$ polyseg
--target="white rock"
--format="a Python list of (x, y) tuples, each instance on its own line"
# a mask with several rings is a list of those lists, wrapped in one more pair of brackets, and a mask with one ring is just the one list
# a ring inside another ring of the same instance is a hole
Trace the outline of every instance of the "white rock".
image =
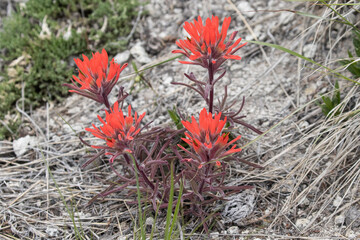
[(308, 97), (308, 95), (312, 95), (316, 93), (317, 87), (318, 86), (314, 83), (312, 83), (308, 84), (308, 85), (304, 92), (306, 96), (307, 95)]
[(114, 58), (115, 63), (119, 64), (123, 64), (127, 62), (130, 56), (130, 51), (128, 50), (125, 51), (117, 54)]
[(239, 227), (235, 226), (231, 226), (233, 227), (228, 228), (227, 232), (229, 233), (227, 234), (239, 234)]
[(346, 233), (346, 237), (350, 239), (356, 239), (357, 236), (356, 235), (354, 231), (352, 230), (348, 230)]
[(237, 7), (241, 12), (243, 15), (251, 18), (252, 17), (255, 15), (255, 11), (249, 3), (248, 1), (241, 1), (237, 6)]
[(303, 47), (303, 52), (305, 57), (310, 58), (314, 58), (316, 53), (317, 47), (317, 45), (312, 43), (308, 44)]
[(35, 137), (27, 135), (28, 136), (23, 137), (13, 141), (13, 149), (17, 157), (24, 155), (29, 148), (33, 147), (38, 143), (38, 139)]
[(72, 26), (72, 25), (71, 23), (68, 27), (66, 32), (64, 33), (63, 38), (63, 39), (67, 41), (68, 40), (71, 38), (72, 34), (71, 30)]
[(151, 60), (146, 52), (144, 48), (140, 42), (139, 42), (135, 44), (130, 50), (131, 55), (139, 62), (145, 64), (145, 63), (149, 63)]
[[(299, 125), (299, 128), (303, 130), (304, 129), (306, 129), (310, 124), (306, 121), (301, 121)], [(309, 205), (310, 203), (310, 202), (307, 198), (303, 198), (300, 203), (301, 204), (305, 205)]]
[(153, 226), (154, 222), (154, 218), (150, 217), (148, 217), (145, 222), (146, 226)]
[(334, 207), (339, 207), (342, 203), (343, 199), (339, 196), (338, 196), (334, 199), (333, 204)]
[(334, 222), (336, 223), (334, 224), (341, 225), (343, 224), (345, 220), (345, 216), (343, 215), (338, 215), (337, 217), (336, 215)]
[(310, 221), (308, 219), (304, 218), (299, 218), (301, 219), (297, 219), (295, 225), (299, 228), (301, 229), (306, 227), (309, 223)]
[(46, 231), (47, 234), (51, 237), (57, 237), (58, 235), (58, 231), (59, 233), (58, 229), (50, 226), (47, 226)]
[(219, 232), (214, 232), (210, 233), (210, 238), (213, 240), (219, 240), (220, 239), (219, 236)]
[(244, 191), (229, 198), (229, 199), (226, 203), (224, 209), (222, 213), (222, 217), (224, 218), (225, 222), (238, 222), (252, 213), (253, 210), (255, 205), (255, 197), (256, 191), (254, 190), (246, 190)]
[(283, 24), (284, 25), (288, 24), (291, 20), (292, 21), (295, 15), (294, 13), (290, 12), (282, 12), (279, 17), (279, 22)]

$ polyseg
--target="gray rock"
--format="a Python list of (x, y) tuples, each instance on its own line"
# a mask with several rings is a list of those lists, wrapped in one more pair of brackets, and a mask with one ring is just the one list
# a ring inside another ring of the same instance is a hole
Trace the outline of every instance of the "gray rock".
[(304, 218), (301, 218), (297, 219), (295, 224), (297, 228), (298, 227), (300, 229), (302, 229), (306, 227), (309, 223), (310, 221), (308, 219)]
[(343, 199), (339, 196), (338, 196), (334, 199), (333, 204), (334, 207), (339, 207), (342, 203)]
[(220, 240), (219, 233), (220, 232), (213, 232), (211, 233), (210, 234), (210, 238), (213, 240)]
[(33, 147), (38, 143), (38, 139), (35, 137), (27, 135), (28, 136), (23, 137), (13, 141), (13, 149), (17, 157), (21, 156), (25, 154), (29, 148)]
[(128, 50), (125, 51), (117, 54), (114, 58), (115, 63), (119, 64), (123, 64), (127, 62), (129, 60), (130, 56), (130, 51)]
[(345, 220), (345, 216), (341, 214), (341, 215), (336, 216), (334, 220), (335, 224), (340, 225), (342, 225), (343, 224)]
[(153, 226), (154, 222), (154, 218), (150, 217), (148, 217), (145, 222), (146, 226)]
[(360, 210), (355, 206), (351, 206), (347, 212), (346, 211), (345, 218), (345, 222), (348, 227), (351, 223), (352, 228), (355, 228), (360, 227)]
[(58, 229), (50, 226), (47, 226), (46, 230), (44, 231), (51, 237), (57, 237), (59, 232)]
[(238, 3), (237, 7), (241, 12), (243, 15), (250, 18), (254, 16), (255, 14), (255, 9), (250, 5), (248, 1), (240, 1), (242, 2)]
[(139, 42), (135, 44), (130, 50), (131, 55), (139, 62), (143, 64), (149, 63), (151, 60), (143, 47), (141, 42)]
[(314, 58), (316, 53), (317, 47), (317, 45), (312, 43), (308, 44), (303, 47), (303, 52), (305, 57), (310, 58)]
[(235, 226), (231, 226), (233, 227), (228, 228), (227, 232), (230, 234), (239, 234), (239, 227)]
[(222, 215), (225, 220), (225, 222), (238, 222), (250, 215), (254, 208), (255, 204), (255, 193), (257, 193), (253, 190), (247, 190), (233, 196), (227, 201), (225, 205), (225, 209), (223, 210)]
[(294, 14), (290, 12), (282, 12), (279, 17), (279, 22), (285, 25), (291, 22), (294, 18)]

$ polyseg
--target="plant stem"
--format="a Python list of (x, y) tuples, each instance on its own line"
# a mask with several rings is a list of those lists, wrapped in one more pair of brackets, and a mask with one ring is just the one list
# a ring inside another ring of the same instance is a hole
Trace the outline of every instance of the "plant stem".
[(108, 99), (108, 96), (103, 96), (104, 104), (109, 111), (111, 111), (111, 107)]
[[(198, 194), (201, 194), (205, 183), (205, 180), (208, 176), (210, 169), (211, 165), (210, 167), (210, 164), (206, 164), (205, 174), (205, 178), (201, 181), (198, 192), (200, 193)], [(209, 163), (209, 158), (207, 155), (207, 161), (208, 159), (207, 163)]]
[(208, 66), (209, 79), (210, 91), (209, 102), (209, 112), (213, 113), (213, 105), (214, 89), (213, 83), (214, 75), (213, 68), (213, 64), (210, 58), (209, 63), (209, 68)]
[[(154, 191), (155, 191), (155, 187), (154, 185), (148, 178), (144, 172), (140, 167), (136, 159), (133, 156), (136, 167), (135, 171), (137, 169), (141, 176), (144, 180), (147, 185)], [(124, 154), (124, 157), (127, 162), (130, 162), (129, 156), (126, 154)], [(162, 199), (160, 192), (157, 192), (157, 195), (160, 200)], [(167, 200), (166, 195), (164, 198), (164, 202), (167, 203), (168, 198)]]

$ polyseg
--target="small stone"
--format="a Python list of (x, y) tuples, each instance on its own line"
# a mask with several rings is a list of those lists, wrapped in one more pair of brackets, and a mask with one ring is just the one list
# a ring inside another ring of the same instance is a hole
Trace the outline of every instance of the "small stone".
[[(301, 121), (299, 124), (299, 128), (302, 129), (302, 130), (307, 128), (310, 124), (306, 121)], [(307, 198), (304, 198), (300, 203), (300, 204), (309, 205), (310, 202), (309, 201)], [(306, 202), (304, 201), (307, 200)]]
[(237, 6), (237, 7), (241, 12), (244, 16), (246, 16), (250, 18), (254, 16), (255, 15), (255, 11), (249, 3), (248, 1), (241, 1)]
[(284, 25), (286, 25), (291, 22), (294, 18), (295, 14), (294, 14), (291, 12), (282, 12), (279, 17), (279, 22), (283, 24)]
[(213, 240), (220, 240), (219, 233), (220, 232), (213, 232), (211, 233), (210, 234), (210, 238)]
[(154, 222), (154, 218), (150, 217), (148, 217), (145, 222), (146, 226), (153, 226)]
[(130, 57), (130, 51), (128, 50), (125, 51), (117, 54), (114, 58), (115, 63), (119, 64), (123, 64), (127, 62)]
[(228, 234), (239, 234), (239, 227), (237, 226), (233, 226), (229, 228), (228, 227), (228, 231), (227, 229)]
[(301, 229), (306, 227), (309, 223), (310, 221), (308, 219), (304, 218), (299, 218), (301, 219), (297, 219), (295, 225), (299, 228)]
[(314, 83), (310, 83), (307, 87), (304, 92), (306, 94), (304, 95), (310, 96), (308, 95), (313, 95), (315, 94), (317, 89), (317, 85)]
[(310, 58), (314, 58), (316, 53), (317, 47), (317, 45), (312, 43), (310, 44), (308, 44), (303, 47), (303, 52), (305, 57)]
[(345, 221), (347, 226), (352, 226), (352, 228), (356, 228), (360, 227), (360, 211), (357, 207), (353, 206), (352, 207), (351, 206), (347, 212), (346, 211), (345, 217), (346, 217)]
[(356, 235), (354, 231), (352, 230), (350, 230), (346, 232), (346, 237), (349, 239), (356, 239), (357, 236)]
[(342, 203), (343, 199), (339, 196), (338, 196), (334, 199), (333, 204), (334, 207), (339, 207)]
[(334, 222), (336, 223), (334, 224), (341, 225), (343, 224), (345, 220), (345, 216), (343, 215), (338, 215), (337, 217), (336, 215)]
[(230, 67), (230, 71), (234, 71), (242, 69), (244, 67), (240, 64), (232, 64)]
[(242, 220), (243, 219), (251, 214), (254, 208), (255, 204), (255, 197), (256, 191), (254, 190), (246, 190), (242, 192), (229, 198), (225, 205), (224, 209), (222, 213), (222, 217), (224, 218), (225, 222), (241, 222)]
[(50, 226), (47, 226), (46, 231), (47, 234), (51, 237), (57, 237), (58, 235), (58, 231), (59, 233), (58, 229)]
[(130, 50), (131, 55), (139, 62), (143, 64), (149, 63), (151, 60), (146, 52), (144, 48), (140, 42), (139, 42), (133, 46)]
[(17, 157), (24, 155), (27, 151), (30, 148), (34, 146), (38, 143), (38, 139), (35, 137), (27, 135), (28, 136), (23, 137), (13, 141), (13, 149)]
[(71, 28), (72, 30), (72, 25), (71, 23), (68, 27), (66, 32), (64, 33), (63, 38), (63, 39), (67, 41), (71, 38), (72, 34)]

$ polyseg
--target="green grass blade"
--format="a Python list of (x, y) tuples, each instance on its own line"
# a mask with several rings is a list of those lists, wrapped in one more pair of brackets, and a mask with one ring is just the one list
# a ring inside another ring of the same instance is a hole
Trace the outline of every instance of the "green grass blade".
[[(180, 184), (180, 188), (178, 197), (175, 209), (174, 215), (173, 217), (171, 226), (170, 231), (170, 235), (172, 234), (175, 224), (177, 221), (178, 214), (180, 209), (181, 199), (183, 191), (183, 181), (181, 181)], [(181, 229), (178, 230), (181, 231)]]
[(139, 217), (139, 221), (141, 232), (141, 236), (142, 240), (146, 240), (146, 233), (144, 228), (144, 224), (142, 212), (141, 205), (141, 195), (139, 181), (137, 165), (136, 166), (135, 158), (131, 155), (133, 154), (129, 154), (133, 161), (134, 166), (135, 170), (136, 182), (137, 190), (137, 194)]
[(333, 8), (332, 9), (331, 4), (326, 3), (326, 1), (322, 0), (319, 1), (321, 2), (330, 9), (343, 20), (345, 24), (349, 25), (355, 30), (359, 31), (359, 30), (355, 25), (350, 22), (338, 12)]
[(134, 72), (119, 78), (120, 79), (124, 79), (134, 75), (136, 75), (143, 72), (147, 70), (163, 64), (174, 60), (179, 58), (183, 56), (184, 55), (177, 55), (177, 56), (170, 58), (155, 64), (150, 66), (143, 69), (141, 69), (136, 72)]
[(174, 169), (173, 162), (171, 162), (170, 165), (170, 178), (171, 176), (170, 183), (170, 189), (168, 205), (166, 218), (165, 235), (165, 240), (171, 240), (171, 233), (169, 230), (171, 218), (172, 212), (172, 207), (174, 192)]

